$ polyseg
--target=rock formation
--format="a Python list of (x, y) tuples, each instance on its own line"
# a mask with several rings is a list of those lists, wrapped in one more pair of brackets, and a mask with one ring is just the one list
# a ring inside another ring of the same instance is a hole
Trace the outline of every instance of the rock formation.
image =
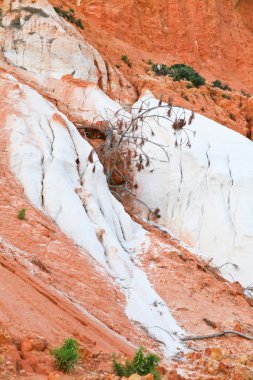
[[(130, 1), (127, 5), (113, 0), (88, 3), (82, 1), (0, 0), (0, 194), (0, 289), (0, 378), (73, 379), (117, 379), (111, 372), (111, 357), (113, 352), (122, 360), (131, 355), (140, 344), (158, 353), (162, 360), (159, 370), (163, 379), (198, 378), (237, 379), (240, 373), (246, 378), (252, 378), (251, 341), (236, 336), (218, 338), (211, 342), (219, 348), (211, 348), (208, 340), (187, 343), (181, 339), (186, 335), (208, 334), (231, 329), (249, 336), (253, 328), (251, 299), (253, 230), (253, 207), (251, 193), (253, 189), (252, 100), (248, 94), (216, 89), (209, 83), (201, 88), (190, 88), (186, 81), (174, 82), (168, 77), (156, 77), (146, 62), (150, 59), (163, 61), (165, 52), (169, 64), (182, 60), (200, 70), (210, 81), (217, 78), (230, 81), (236, 90), (252, 90), (251, 69), (248, 64), (252, 45), (251, 15), (248, 1), (210, 3), (202, 1), (198, 4), (173, 1), (166, 5), (153, 1)], [(138, 114), (138, 109), (153, 106), (156, 111), (148, 113), (149, 122), (138, 124), (130, 137), (144, 137), (144, 144), (127, 144), (131, 158), (140, 152), (150, 162), (136, 171), (134, 158), (128, 173), (134, 181), (136, 197), (122, 199), (119, 193), (111, 191), (101, 151), (95, 151), (101, 143), (106, 145), (109, 135), (118, 143), (129, 121)], [(50, 354), (51, 349), (70, 336), (79, 341), (81, 358), (76, 368), (69, 376), (55, 372), (55, 364)], [(183, 108), (172, 106), (168, 120), (168, 108), (158, 98), (164, 92)], [(69, 23), (54, 6), (72, 14), (70, 21), (80, 16), (78, 24)], [(224, 45), (232, 36), (234, 44), (228, 55)], [(157, 210), (153, 215), (162, 218), (148, 219), (146, 209)], [(180, 128), (174, 123), (184, 118), (190, 123)], [(238, 52), (243, 38), (248, 54)], [(131, 64), (126, 65), (121, 56), (128, 53)], [(192, 113), (190, 108), (212, 118)], [(114, 127), (120, 120), (121, 128)]]

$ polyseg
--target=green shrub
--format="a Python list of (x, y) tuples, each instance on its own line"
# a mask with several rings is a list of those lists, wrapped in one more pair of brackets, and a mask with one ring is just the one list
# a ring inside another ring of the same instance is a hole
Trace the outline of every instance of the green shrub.
[(64, 344), (60, 347), (52, 350), (51, 355), (55, 358), (56, 362), (56, 365), (58, 369), (64, 372), (69, 372), (73, 369), (79, 358), (78, 344), (76, 340), (71, 338), (65, 340)]
[(232, 90), (229, 86), (228, 84), (223, 83), (219, 80), (215, 80), (212, 84), (212, 87), (220, 88), (222, 90), (228, 91), (232, 91)]
[(152, 374), (155, 380), (160, 380), (160, 374), (156, 368), (160, 361), (157, 355), (151, 354), (145, 354), (142, 346), (136, 352), (133, 359), (131, 361), (127, 360), (124, 365), (120, 364), (113, 355), (113, 368), (116, 375), (123, 377), (123, 376), (128, 377), (135, 373), (144, 376), (142, 375)]
[(18, 217), (20, 220), (24, 220), (26, 215), (26, 209), (24, 208), (22, 209), (18, 212)]
[(84, 30), (84, 27), (82, 22), (81, 19), (77, 19), (76, 21), (76, 25), (83, 30)]
[(205, 79), (199, 74), (191, 67), (184, 64), (177, 64), (170, 66), (168, 66), (164, 64), (153, 64), (152, 66), (152, 70), (154, 71), (156, 75), (162, 76), (166, 76), (167, 75), (173, 78), (174, 81), (185, 80), (189, 81), (190, 82), (196, 87), (198, 87), (205, 84)]
[(82, 19), (76, 19), (74, 11), (71, 7), (68, 12), (62, 8), (56, 7), (54, 7), (54, 9), (59, 16), (65, 19), (71, 23), (77, 25), (79, 28), (84, 29), (84, 26), (81, 20)]
[(168, 76), (166, 75), (172, 76), (172, 71), (169, 66), (168, 66), (164, 64), (152, 64), (152, 69), (157, 76)]
[(173, 73), (172, 75), (175, 81), (178, 81), (182, 79), (187, 80), (192, 83), (195, 87), (198, 87), (205, 84), (205, 79), (196, 72), (192, 67), (182, 64), (175, 64), (170, 67)]
[(226, 94), (222, 94), (222, 96), (223, 98), (231, 100), (231, 96)]
[(122, 55), (121, 59), (126, 65), (127, 63), (127, 65), (130, 69), (132, 66), (132, 64), (127, 56), (128, 55)]

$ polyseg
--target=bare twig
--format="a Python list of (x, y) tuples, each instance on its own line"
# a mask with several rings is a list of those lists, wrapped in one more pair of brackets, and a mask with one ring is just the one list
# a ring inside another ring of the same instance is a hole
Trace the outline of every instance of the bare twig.
[(253, 340), (253, 336), (251, 336), (241, 333), (237, 331), (231, 330), (226, 330), (219, 333), (209, 334), (211, 335), (205, 335), (193, 336), (185, 337), (181, 338), (181, 341), (200, 340), (214, 338), (219, 337), (230, 334), (236, 335), (242, 338), (250, 340)]

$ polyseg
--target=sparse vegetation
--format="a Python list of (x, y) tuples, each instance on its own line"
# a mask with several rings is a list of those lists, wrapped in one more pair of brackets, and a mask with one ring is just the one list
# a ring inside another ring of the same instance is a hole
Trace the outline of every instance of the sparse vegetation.
[(164, 64), (152, 64), (152, 69), (156, 75), (161, 76), (168, 76), (172, 77), (174, 81), (186, 80), (190, 82), (196, 87), (197, 87), (201, 86), (205, 84), (205, 79), (191, 67), (184, 64), (177, 64), (170, 66), (168, 66)]
[(231, 100), (231, 96), (226, 94), (222, 94), (222, 97), (225, 99)]
[[(161, 97), (156, 104), (150, 105), (149, 100), (146, 99), (140, 102), (133, 111), (131, 117), (128, 117), (127, 111), (120, 111), (112, 112), (110, 116), (99, 124), (87, 126), (85, 130), (86, 137), (90, 135), (89, 128), (94, 136), (94, 131), (99, 131), (101, 142), (90, 154), (88, 158), (89, 162), (94, 164), (93, 171), (95, 173), (97, 160), (94, 155), (95, 151), (103, 165), (108, 185), (113, 193), (124, 205), (124, 200), (131, 197), (139, 202), (134, 191), (139, 187), (134, 181), (133, 171), (135, 167), (139, 172), (145, 169), (151, 172), (153, 171), (153, 163), (156, 159), (146, 152), (144, 147), (146, 143), (159, 147), (166, 157), (163, 158), (169, 162), (170, 159), (166, 150), (167, 146), (162, 143), (158, 144), (146, 135), (145, 130), (147, 127), (150, 132), (151, 136), (155, 136), (155, 130), (150, 122), (151, 115), (155, 118), (156, 122), (163, 121), (167, 121), (174, 131), (175, 139), (175, 147), (179, 148), (183, 145), (191, 149), (191, 144), (190, 137), (195, 135), (190, 126), (194, 118), (194, 112), (188, 114), (185, 110), (181, 108), (175, 113), (172, 104), (172, 99), (169, 97), (167, 101)], [(160, 208), (150, 209), (148, 205), (140, 201), (148, 210), (148, 219), (155, 220), (160, 217)]]
[(26, 210), (27, 209), (23, 208), (18, 212), (18, 216), (19, 220), (24, 220), (26, 216)]
[(64, 372), (69, 372), (73, 369), (76, 364), (78, 360), (80, 355), (78, 349), (78, 342), (74, 339), (70, 338), (65, 340), (64, 344), (60, 347), (52, 350), (51, 355), (55, 358), (56, 362), (57, 369), (58, 369)]
[(82, 19), (77, 19), (75, 15), (74, 11), (71, 7), (68, 12), (62, 8), (56, 7), (54, 7), (55, 10), (57, 14), (65, 19), (71, 23), (77, 25), (79, 28), (84, 29), (84, 26), (81, 20)]
[(115, 355), (113, 358), (113, 366), (114, 372), (119, 376), (124, 377), (129, 377), (133, 374), (137, 374), (142, 376), (147, 375), (152, 373), (154, 380), (160, 380), (160, 375), (156, 367), (158, 366), (160, 360), (158, 356), (154, 354), (145, 354), (143, 347), (140, 347), (136, 352), (133, 359), (131, 361), (127, 360), (124, 365), (120, 363), (116, 360)]
[(228, 84), (223, 83), (219, 80), (215, 80), (212, 84), (212, 87), (219, 88), (222, 90), (227, 91), (232, 91), (232, 90)]
[(243, 90), (241, 90), (241, 95), (242, 95), (248, 98), (252, 96), (251, 95)]
[(128, 55), (122, 55), (121, 59), (130, 69), (132, 67), (132, 63), (131, 62), (127, 56)]

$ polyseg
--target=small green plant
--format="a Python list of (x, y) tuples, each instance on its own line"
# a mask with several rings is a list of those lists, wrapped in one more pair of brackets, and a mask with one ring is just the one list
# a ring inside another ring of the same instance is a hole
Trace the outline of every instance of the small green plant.
[(226, 94), (222, 94), (222, 97), (225, 99), (231, 100), (231, 96)]
[(164, 64), (153, 64), (152, 66), (152, 70), (154, 71), (156, 75), (161, 76), (168, 76), (172, 77), (174, 81), (186, 80), (190, 82), (196, 87), (198, 87), (205, 84), (205, 79), (191, 67), (184, 64), (175, 64), (171, 66), (168, 66)]
[(122, 55), (121, 59), (126, 65), (127, 63), (127, 65), (130, 69), (132, 67), (132, 63), (131, 62), (127, 56), (128, 55)]
[(193, 88), (193, 85), (191, 83), (187, 83), (186, 88), (189, 89)]
[(68, 12), (62, 8), (56, 7), (54, 7), (54, 9), (58, 15), (69, 21), (69, 22), (78, 26), (79, 28), (84, 29), (84, 26), (81, 20), (82, 19), (76, 19), (74, 11), (71, 7)]
[(51, 355), (54, 357), (56, 361), (56, 365), (58, 369), (64, 372), (69, 372), (73, 369), (76, 364), (78, 360), (80, 355), (78, 349), (78, 343), (75, 339), (69, 338), (67, 338), (61, 347), (54, 349), (51, 351)]
[(219, 80), (215, 80), (212, 84), (212, 87), (219, 88), (222, 90), (227, 91), (232, 91), (232, 90), (228, 84), (223, 83)]
[(22, 209), (18, 212), (18, 217), (20, 220), (24, 220), (26, 216), (26, 209), (24, 208)]
[(160, 360), (158, 356), (154, 354), (145, 354), (143, 347), (140, 347), (136, 352), (133, 359), (131, 361), (127, 360), (124, 365), (120, 364), (113, 355), (113, 368), (116, 375), (123, 377), (129, 377), (133, 374), (137, 374), (143, 376), (143, 375), (152, 374), (154, 379), (155, 380), (160, 380), (160, 375), (156, 367), (158, 366)]

